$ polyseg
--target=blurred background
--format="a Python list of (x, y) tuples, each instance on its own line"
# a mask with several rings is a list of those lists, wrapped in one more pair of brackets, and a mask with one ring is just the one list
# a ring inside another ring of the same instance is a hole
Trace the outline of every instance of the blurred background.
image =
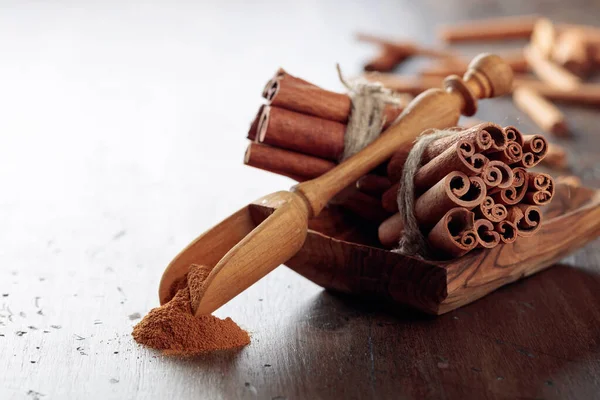
[[(40, 296), (45, 315), (6, 321), (0, 329), (10, 340), (0, 337), (0, 369), (5, 370), (1, 392), (19, 398), (29, 390), (58, 395), (84, 392), (71, 373), (56, 372), (57, 387), (42, 376), (59, 361), (78, 370), (103, 395), (143, 393), (167, 371), (134, 361), (142, 355), (128, 337), (133, 323), (126, 316), (156, 307), (158, 282), (165, 266), (190, 240), (237, 209), (262, 195), (292, 186), (293, 180), (244, 166), (245, 135), (260, 103), (262, 88), (278, 67), (326, 88), (342, 92), (335, 68), (337, 62), (349, 77), (360, 74), (363, 63), (377, 52), (374, 46), (355, 41), (356, 32), (366, 32), (390, 38), (414, 40), (427, 45), (439, 44), (435, 31), (440, 24), (479, 18), (536, 13), (561, 22), (597, 25), (600, 15), (600, 1), (567, 1), (431, 1), (195, 1), (4, 1), (0, 1), (0, 291), (7, 295), (2, 300), (15, 313), (36, 314), (35, 298)], [(281, 319), (295, 311), (288, 301), (315, 296), (321, 289), (288, 270), (280, 269), (221, 310), (222, 315), (230, 315), (260, 338), (261, 329), (287, 329)], [(568, 146), (569, 154), (578, 156), (572, 172), (593, 187), (599, 182), (593, 136), (597, 134), (596, 110), (566, 105), (574, 139)], [(527, 117), (515, 110), (508, 98), (482, 103), (478, 118), (502, 124), (514, 124), (532, 133), (537, 129)], [(102, 345), (86, 343), (88, 353), (101, 352), (94, 362), (81, 358), (75, 350), (74, 334), (120, 344), (103, 354)], [(32, 331), (21, 341), (13, 333), (31, 324), (60, 324), (63, 336)], [(459, 47), (464, 54), (515, 47), (514, 43), (481, 43)], [(131, 359), (118, 366), (107, 354), (130, 351)], [(288, 294), (268, 297), (272, 287), (292, 286)], [(147, 374), (141, 388), (125, 382), (127, 376), (138, 383), (140, 370)], [(419, 59), (402, 65), (403, 74), (417, 70)], [(53, 344), (52, 357), (39, 352), (40, 343)], [(259, 323), (244, 316), (258, 311), (266, 319)], [(174, 365), (168, 375), (191, 372)], [(118, 388), (110, 379), (123, 382)]]

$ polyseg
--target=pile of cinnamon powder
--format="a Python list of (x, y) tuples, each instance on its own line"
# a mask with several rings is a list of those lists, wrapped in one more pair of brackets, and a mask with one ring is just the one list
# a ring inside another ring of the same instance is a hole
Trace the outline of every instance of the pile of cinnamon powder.
[(190, 299), (190, 286), (193, 295), (197, 295), (202, 284), (210, 272), (210, 268), (192, 264), (186, 278), (175, 288), (176, 292), (173, 298), (167, 303), (157, 308), (152, 309), (134, 328), (132, 335), (137, 342), (152, 348), (158, 349), (169, 355), (192, 355), (212, 351), (230, 349), (245, 346), (251, 342), (248, 333), (240, 328), (230, 317), (223, 320), (211, 315), (193, 316)]

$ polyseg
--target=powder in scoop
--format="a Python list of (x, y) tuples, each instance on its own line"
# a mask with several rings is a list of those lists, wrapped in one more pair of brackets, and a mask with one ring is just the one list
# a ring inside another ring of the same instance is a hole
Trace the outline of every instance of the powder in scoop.
[(137, 342), (152, 348), (163, 350), (165, 354), (174, 355), (191, 355), (219, 350), (231, 349), (247, 345), (251, 342), (248, 333), (240, 328), (230, 317), (223, 320), (211, 315), (193, 316), (190, 300), (190, 292), (197, 296), (201, 291), (202, 283), (210, 273), (210, 268), (195, 265), (191, 265), (186, 279), (182, 281), (181, 287), (169, 302), (157, 308), (152, 309), (134, 328), (132, 335)]

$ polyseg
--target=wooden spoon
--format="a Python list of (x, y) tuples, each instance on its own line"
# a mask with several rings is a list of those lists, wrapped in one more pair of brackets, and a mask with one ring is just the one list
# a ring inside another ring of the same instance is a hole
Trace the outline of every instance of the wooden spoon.
[(336, 194), (386, 160), (401, 146), (412, 141), (425, 130), (433, 128), (440, 129), (456, 126), (461, 113), (467, 116), (473, 115), (477, 109), (476, 100), (504, 95), (511, 92), (513, 75), (511, 69), (500, 57), (489, 54), (481, 54), (472, 61), (464, 77), (450, 76), (444, 82), (445, 89), (429, 89), (413, 100), (394, 124), (369, 146), (320, 177), (297, 185), (288, 192), (283, 191), (268, 195), (254, 203), (274, 211), (256, 227), (253, 216), (259, 211), (257, 206), (247, 206), (197, 238), (172, 261), (165, 271), (160, 284), (159, 295), (162, 304), (171, 298), (174, 284), (183, 277), (192, 263), (213, 267), (200, 292), (193, 294), (192, 308), (196, 315), (210, 314), (214, 311), (296, 254), (306, 239), (309, 219), (315, 217)]

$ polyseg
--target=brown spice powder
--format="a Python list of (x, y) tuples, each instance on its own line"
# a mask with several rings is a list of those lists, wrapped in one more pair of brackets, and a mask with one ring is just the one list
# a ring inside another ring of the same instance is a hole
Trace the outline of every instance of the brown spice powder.
[(162, 350), (165, 354), (174, 355), (191, 355), (219, 350), (231, 349), (247, 345), (251, 342), (248, 333), (240, 328), (230, 317), (223, 320), (211, 315), (194, 316), (191, 308), (190, 293), (196, 295), (201, 292), (201, 285), (210, 272), (210, 268), (195, 265), (191, 265), (186, 279), (182, 281), (181, 287), (169, 302), (157, 308), (152, 309), (134, 328), (132, 335), (137, 342), (152, 348)]

